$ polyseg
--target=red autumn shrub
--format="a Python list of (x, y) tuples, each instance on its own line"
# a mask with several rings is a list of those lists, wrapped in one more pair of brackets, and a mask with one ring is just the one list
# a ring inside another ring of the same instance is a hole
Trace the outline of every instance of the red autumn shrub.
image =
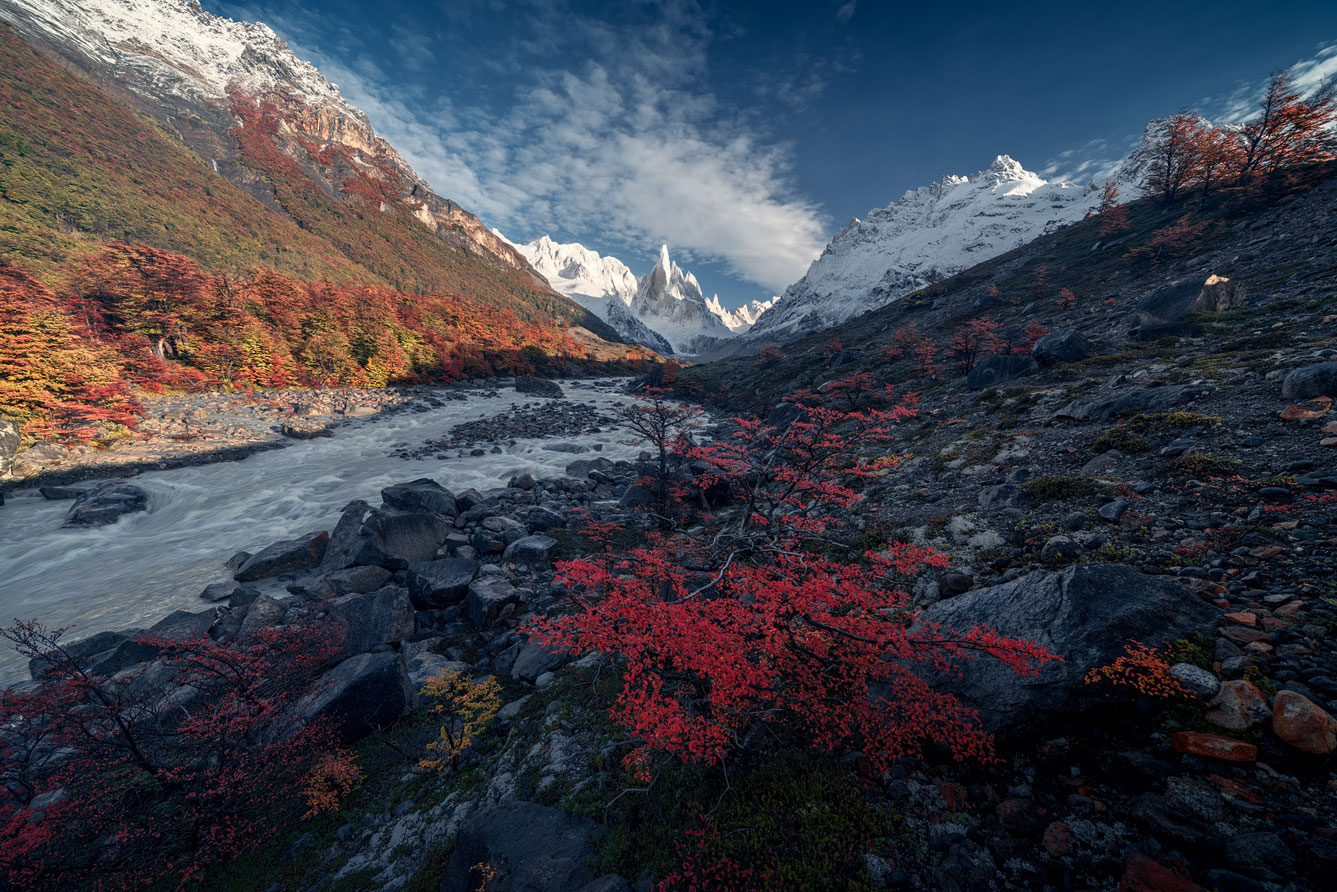
[(923, 670), (944, 671), (961, 660), (988, 654), (1027, 674), (1052, 657), (1042, 648), (977, 628), (962, 632), (912, 625), (903, 582), (925, 568), (947, 566), (945, 555), (902, 543), (866, 552), (839, 543), (852, 541), (862, 485), (894, 471), (898, 459), (887, 451), (897, 423), (915, 415), (913, 409), (885, 390), (863, 396), (859, 408), (842, 408), (830, 397), (803, 391), (790, 397), (794, 420), (775, 424), (735, 418), (736, 432), (726, 440), (687, 450), (687, 457), (710, 468), (707, 476), (729, 487), (736, 503), (714, 521), (652, 537), (650, 545), (622, 553), (609, 551), (560, 564), (576, 612), (539, 620), (529, 627), (535, 639), (576, 653), (603, 652), (619, 658), (624, 682), (611, 714), (647, 744), (690, 761), (718, 762), (765, 724), (784, 728), (824, 750), (857, 749), (879, 767), (935, 741), (959, 758), (988, 756), (991, 741), (954, 697), (932, 689)]

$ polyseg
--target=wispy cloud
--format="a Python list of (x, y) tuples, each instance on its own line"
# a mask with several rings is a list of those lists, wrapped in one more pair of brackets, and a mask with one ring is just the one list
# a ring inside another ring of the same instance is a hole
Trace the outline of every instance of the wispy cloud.
[(838, 8), (836, 15), (837, 20), (842, 24), (847, 22), (851, 19), (855, 12), (857, 7), (857, 0), (850, 0)]
[[(509, 92), (506, 102), (476, 100), (465, 86), (445, 84), (440, 91), (406, 90), (367, 59), (355, 35), (332, 33), (306, 19), (240, 10), (249, 17), (266, 18), (355, 103), (437, 192), (458, 202), (509, 234), (559, 232), (643, 251), (666, 241), (686, 258), (718, 262), (737, 276), (777, 292), (801, 276), (825, 243), (827, 225), (818, 207), (796, 193), (787, 148), (747, 113), (727, 109), (705, 85), (712, 34), (708, 18), (691, 2), (657, 4), (652, 20), (631, 27), (589, 18), (551, 4), (536, 3), (515, 14), (518, 29), (506, 52), (485, 61)], [(825, 89), (825, 71), (816, 69), (775, 89), (789, 103), (809, 102)], [(391, 37), (406, 59), (430, 65), (433, 43), (396, 31)]]

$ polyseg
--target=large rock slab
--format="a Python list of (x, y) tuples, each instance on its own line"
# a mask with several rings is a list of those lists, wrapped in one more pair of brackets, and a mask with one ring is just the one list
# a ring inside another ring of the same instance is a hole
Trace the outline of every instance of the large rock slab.
[(477, 560), (447, 558), (413, 564), (407, 569), (406, 580), (413, 605), (419, 609), (440, 609), (460, 602), (467, 595), (470, 584), (477, 574), (480, 564)]
[(1090, 669), (1108, 664), (1124, 654), (1124, 647), (1131, 639), (1156, 648), (1213, 622), (1219, 612), (1169, 577), (1150, 576), (1123, 565), (1082, 564), (1058, 572), (1038, 571), (1004, 584), (978, 589), (932, 606), (921, 614), (921, 621), (964, 632), (981, 623), (1007, 637), (1034, 641), (1065, 659), (1045, 666), (1037, 677), (1023, 678), (993, 658), (983, 657), (965, 662), (960, 676), (933, 678), (936, 687), (957, 694), (965, 704), (978, 710), (985, 729), (1006, 735), (1049, 727), (1048, 722), (1071, 718), (1080, 711), (1085, 675)]
[(522, 537), (510, 543), (503, 552), (503, 559), (519, 564), (538, 568), (551, 566), (552, 554), (558, 543), (555, 539), (545, 535), (537, 534)]
[(400, 642), (411, 636), (414, 628), (414, 611), (407, 590), (398, 587), (390, 586), (369, 594), (350, 594), (336, 598), (328, 602), (327, 608), (330, 619), (343, 624), (345, 637), (339, 652), (346, 655), (367, 652), (379, 647)]
[(1034, 372), (1037, 367), (1037, 362), (1028, 355), (1007, 354), (985, 357), (967, 375), (966, 384), (969, 389), (981, 389), (1002, 384)]
[(5, 418), (0, 418), (0, 478), (9, 475), (12, 465), (13, 457), (17, 453), (21, 438), (21, 428), (16, 420)]
[(1087, 421), (1103, 421), (1117, 417), (1146, 412), (1161, 412), (1177, 409), (1210, 392), (1213, 388), (1203, 385), (1175, 385), (1132, 389), (1075, 400), (1056, 411), (1056, 417)]
[(373, 508), (363, 501), (355, 501), (347, 506), (331, 537), (320, 567), (326, 571), (339, 570), (354, 566), (381, 566), (390, 569), (403, 569), (412, 564), (432, 559), (453, 528), (449, 520), (437, 514), (423, 513), (394, 514)]
[(294, 704), (294, 716), (302, 726), (321, 721), (337, 743), (349, 743), (408, 714), (413, 708), (414, 694), (403, 657), (399, 653), (360, 654), (346, 659), (317, 680), (311, 691)]
[(100, 526), (110, 524), (127, 515), (148, 510), (148, 493), (140, 487), (125, 483), (105, 483), (85, 491), (77, 496), (62, 526), (67, 528)]
[(512, 800), (482, 809), (467, 818), (460, 827), (455, 849), (448, 863), (439, 892), (476, 892), (481, 886), (480, 865), (486, 865), (494, 872), (485, 885), (489, 892), (579, 892), (600, 877), (589, 865), (596, 855), (594, 844), (598, 827), (594, 821), (530, 802)]
[(387, 508), (405, 512), (437, 514), (453, 518), (458, 514), (457, 502), (455, 495), (430, 478), (421, 478), (407, 483), (396, 484), (382, 489), (381, 494), (383, 502)]
[(1324, 362), (1300, 368), (1289, 373), (1283, 381), (1282, 394), (1284, 399), (1303, 400), (1324, 396), (1337, 398), (1337, 362)]
[(1059, 364), (1077, 362), (1090, 357), (1090, 344), (1085, 335), (1073, 328), (1066, 328), (1052, 332), (1039, 339), (1032, 348), (1031, 355), (1040, 366), (1047, 367)]
[[(142, 643), (136, 639), (144, 633), (138, 630), (101, 632), (64, 646), (65, 651), (80, 663), (86, 672), (97, 677), (109, 677), (131, 666), (154, 659), (161, 651), (154, 645)], [(49, 661), (39, 658), (31, 658), (28, 663), (30, 675), (36, 679), (49, 668)]]
[(1147, 317), (1168, 321), (1177, 321), (1188, 315), (1193, 309), (1203, 291), (1203, 282), (1195, 278), (1178, 280), (1161, 286), (1150, 292), (1138, 302), (1138, 310)]
[(553, 398), (564, 398), (564, 393), (561, 387), (553, 381), (534, 376), (521, 375), (515, 378), (515, 388), (517, 392)]
[(1213, 274), (1206, 280), (1197, 299), (1191, 308), (1192, 312), (1222, 312), (1242, 306), (1245, 301), (1246, 293), (1241, 281)]
[(317, 567), (321, 562), (330, 539), (328, 531), (317, 531), (292, 539), (274, 543), (245, 561), (234, 574), (234, 580), (243, 582), (256, 580)]
[(469, 586), (465, 602), (465, 614), (469, 621), (479, 630), (486, 630), (496, 625), (505, 607), (519, 602), (519, 595), (511, 583), (501, 576), (493, 575), (474, 580)]

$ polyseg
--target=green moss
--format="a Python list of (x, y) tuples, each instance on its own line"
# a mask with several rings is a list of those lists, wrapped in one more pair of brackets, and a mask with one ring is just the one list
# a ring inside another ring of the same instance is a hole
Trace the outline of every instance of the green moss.
[(1132, 430), (1147, 432), (1162, 430), (1179, 430), (1203, 427), (1210, 427), (1220, 423), (1222, 419), (1220, 417), (1185, 411), (1175, 411), (1173, 412), (1141, 413), (1133, 416), (1128, 420), (1127, 427)]
[(807, 751), (790, 753), (751, 774), (732, 773), (732, 789), (724, 792), (721, 773), (696, 766), (675, 765), (665, 769), (651, 793), (624, 796), (617, 814), (608, 816), (613, 829), (601, 851), (601, 870), (635, 877), (647, 868), (660, 877), (676, 867), (681, 856), (676, 844), (683, 839), (683, 830), (700, 827), (700, 816), (715, 808), (710, 822), (718, 832), (712, 856), (727, 857), (762, 878), (759, 888), (766, 890), (825, 890), (872, 891), (861, 855), (877, 849), (878, 841), (892, 835), (892, 820), (870, 804), (862, 788), (831, 759)]
[(1214, 661), (1214, 639), (1199, 631), (1189, 638), (1176, 640), (1171, 646), (1169, 656), (1172, 663), (1188, 663), (1210, 672)]
[(1134, 433), (1125, 426), (1110, 429), (1097, 437), (1092, 446), (1094, 452), (1099, 454), (1111, 450), (1116, 450), (1128, 456), (1145, 454), (1150, 447), (1147, 439)]
[(1170, 462), (1169, 468), (1171, 472), (1179, 475), (1195, 477), (1221, 477), (1233, 475), (1241, 466), (1241, 461), (1202, 454), (1186, 454)]
[(1077, 500), (1094, 497), (1104, 492), (1108, 488), (1093, 477), (1080, 475), (1065, 476), (1055, 475), (1047, 475), (1035, 478), (1022, 484), (1022, 488), (1038, 501), (1069, 500)]

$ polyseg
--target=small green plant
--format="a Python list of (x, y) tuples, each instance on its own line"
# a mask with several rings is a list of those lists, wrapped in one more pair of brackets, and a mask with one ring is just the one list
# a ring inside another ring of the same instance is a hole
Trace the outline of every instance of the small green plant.
[(1220, 423), (1222, 419), (1220, 417), (1185, 411), (1174, 411), (1139, 414), (1132, 416), (1126, 426), (1132, 430), (1147, 432), (1159, 430), (1181, 430), (1202, 427), (1210, 427)]
[(1044, 475), (1021, 484), (1022, 488), (1038, 501), (1071, 500), (1093, 497), (1100, 494), (1106, 489), (1095, 477), (1079, 475), (1066, 476), (1060, 475)]
[(1169, 466), (1169, 470), (1173, 473), (1185, 476), (1196, 477), (1224, 477), (1232, 475), (1240, 468), (1241, 464), (1238, 460), (1228, 459), (1206, 454), (1186, 454), (1172, 461)]
[(1093, 443), (1093, 451), (1099, 454), (1112, 450), (1116, 450), (1126, 455), (1140, 455), (1148, 451), (1150, 447), (1147, 439), (1135, 433), (1126, 426), (1113, 428), (1101, 434)]

